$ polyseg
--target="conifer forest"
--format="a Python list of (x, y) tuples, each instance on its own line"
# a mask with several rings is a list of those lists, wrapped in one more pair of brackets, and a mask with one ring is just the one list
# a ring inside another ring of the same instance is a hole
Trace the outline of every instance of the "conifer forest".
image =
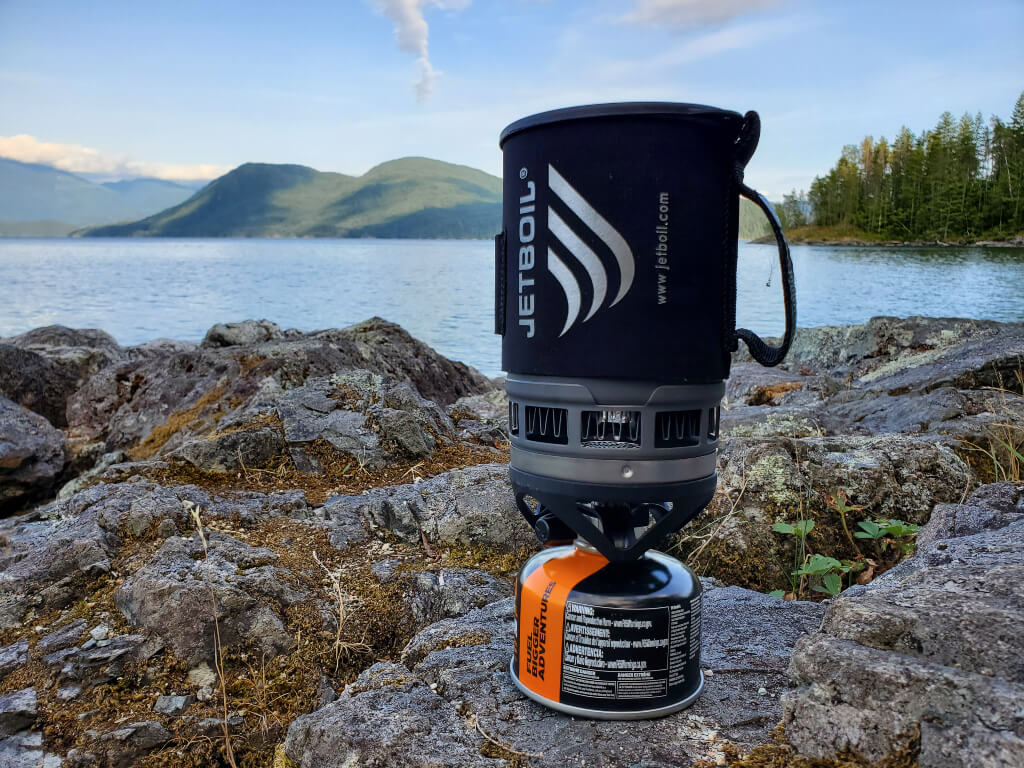
[(948, 111), (941, 115), (936, 126), (917, 135), (904, 125), (892, 142), (867, 136), (859, 145), (846, 145), (834, 167), (826, 175), (815, 178), (807, 195), (795, 192), (785, 196), (779, 212), (786, 229), (808, 225), (851, 228), (878, 238), (909, 240), (968, 241), (986, 238), (1003, 239), (1024, 232), (1024, 92), (1016, 101), (1009, 122), (994, 115), (987, 123), (980, 113), (956, 118)]

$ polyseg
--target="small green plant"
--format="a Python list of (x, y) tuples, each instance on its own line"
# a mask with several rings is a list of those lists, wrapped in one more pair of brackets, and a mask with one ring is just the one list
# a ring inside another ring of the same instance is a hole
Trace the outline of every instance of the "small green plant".
[(883, 552), (890, 550), (902, 557), (913, 553), (915, 546), (915, 538), (921, 526), (894, 519), (862, 520), (857, 525), (862, 529), (854, 533), (855, 537), (864, 540), (870, 540)]
[(841, 490), (837, 490), (835, 494), (826, 497), (825, 501), (828, 506), (834, 509), (839, 513), (841, 522), (844, 532), (852, 547), (860, 554), (860, 550), (850, 532), (847, 521), (847, 514), (853, 512), (858, 512), (864, 509), (864, 505), (851, 504), (845, 492)]
[(818, 554), (813, 554), (796, 573), (801, 576), (811, 576), (820, 578), (821, 583), (812, 587), (813, 590), (834, 597), (842, 590), (842, 576), (863, 570), (865, 566), (862, 561), (852, 561), (842, 560)]
[[(864, 570), (866, 564), (860, 559), (852, 561), (842, 560), (816, 553), (808, 555), (806, 545), (807, 534), (814, 528), (814, 522), (810, 520), (802, 520), (795, 523), (779, 522), (772, 527), (775, 532), (795, 537), (793, 569), (786, 574), (790, 584), (789, 594), (798, 600), (803, 594), (805, 586), (809, 580), (813, 582), (812, 590), (833, 597), (843, 590), (843, 576), (849, 576), (851, 586), (853, 582), (852, 574)], [(785, 599), (788, 594), (783, 590), (774, 590), (769, 595)]]
[(803, 520), (792, 524), (781, 522), (773, 524), (773, 530), (779, 533), (800, 535), (803, 539), (814, 527), (814, 520)]
[(774, 532), (795, 537), (793, 568), (788, 574), (792, 593), (799, 593), (800, 579), (796, 572), (806, 560), (806, 540), (809, 533), (814, 527), (814, 520), (800, 520), (794, 523), (778, 522), (773, 525)]
[(786, 571), (783, 567), (782, 569), (790, 583), (790, 592), (799, 596), (801, 580), (796, 571), (802, 566), (807, 558), (807, 536), (814, 528), (814, 520), (799, 520), (795, 522), (777, 522), (770, 527), (778, 534), (795, 537), (796, 541), (793, 547), (793, 569)]

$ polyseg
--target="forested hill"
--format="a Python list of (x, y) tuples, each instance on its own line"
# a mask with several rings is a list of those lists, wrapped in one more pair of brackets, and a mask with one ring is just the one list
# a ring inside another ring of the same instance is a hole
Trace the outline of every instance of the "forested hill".
[(980, 113), (956, 119), (946, 111), (933, 129), (916, 134), (904, 126), (892, 142), (867, 136), (859, 145), (846, 145), (836, 165), (825, 175), (814, 180), (808, 194), (788, 194), (779, 212), (788, 231), (810, 224), (822, 230), (895, 240), (966, 241), (1009, 238), (1024, 232), (1024, 92), (1015, 104), (1008, 123), (996, 116), (985, 122)]
[(383, 163), (359, 177), (319, 171), (300, 165), (246, 164), (215, 180), (184, 203), (134, 223), (93, 228), (77, 233), (84, 236), (260, 237), (363, 237), (490, 238), (501, 228), (501, 180), (480, 170), (415, 156)]

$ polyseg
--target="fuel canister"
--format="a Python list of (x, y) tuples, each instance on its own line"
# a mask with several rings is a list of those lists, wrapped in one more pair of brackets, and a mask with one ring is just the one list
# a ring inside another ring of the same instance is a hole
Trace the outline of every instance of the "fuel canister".
[(571, 715), (602, 719), (643, 719), (666, 715), (689, 706), (698, 697), (704, 681), (700, 667), (701, 585), (691, 570), (673, 557), (650, 550), (634, 561), (613, 563), (579, 539), (574, 545), (550, 547), (533, 556), (520, 571), (516, 593), (516, 647), (510, 668), (514, 682), (527, 696), (549, 707)]

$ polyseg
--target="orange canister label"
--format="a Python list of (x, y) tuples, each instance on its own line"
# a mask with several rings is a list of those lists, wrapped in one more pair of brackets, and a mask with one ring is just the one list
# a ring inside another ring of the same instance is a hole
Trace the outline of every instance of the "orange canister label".
[(609, 561), (599, 554), (577, 549), (564, 557), (556, 557), (545, 562), (531, 573), (524, 582), (518, 596), (517, 655), (517, 675), (520, 682), (536, 694), (553, 701), (558, 701), (560, 696), (565, 604), (570, 593), (579, 583), (605, 566)]

